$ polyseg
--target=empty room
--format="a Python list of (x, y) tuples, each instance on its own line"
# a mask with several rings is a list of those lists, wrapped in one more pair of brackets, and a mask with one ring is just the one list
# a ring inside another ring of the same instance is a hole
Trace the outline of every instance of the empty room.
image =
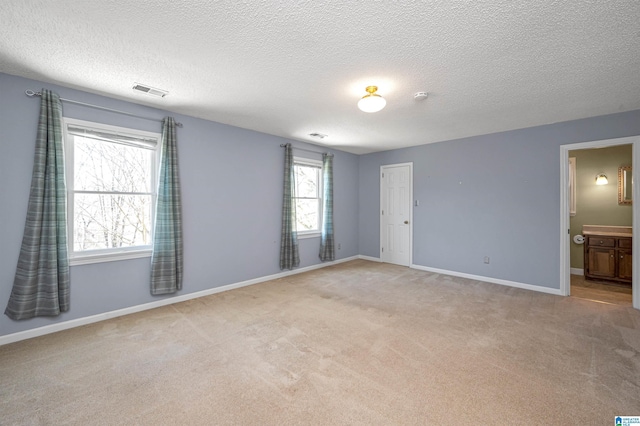
[(640, 424), (640, 290), (636, 196), (640, 155), (640, 1), (421, 1), (309, 2), (62, 0), (54, 2), (6, 0), (0, 12), (0, 308), (0, 425), (112, 424), (331, 425), (550, 424)]

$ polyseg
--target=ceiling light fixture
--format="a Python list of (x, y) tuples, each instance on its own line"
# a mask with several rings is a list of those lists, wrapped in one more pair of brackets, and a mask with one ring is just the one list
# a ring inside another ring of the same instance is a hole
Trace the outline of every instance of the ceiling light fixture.
[(378, 90), (377, 86), (368, 86), (365, 90), (369, 93), (361, 98), (358, 103), (358, 108), (364, 112), (371, 113), (377, 112), (381, 110), (385, 107), (386, 103), (385, 99), (375, 92)]
[(596, 185), (604, 185), (608, 184), (608, 180), (606, 175), (603, 173), (596, 175), (596, 181), (595, 179)]

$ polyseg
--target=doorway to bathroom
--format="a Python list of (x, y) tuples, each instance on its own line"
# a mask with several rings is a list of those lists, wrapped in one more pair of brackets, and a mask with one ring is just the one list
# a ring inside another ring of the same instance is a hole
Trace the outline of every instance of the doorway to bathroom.
[[(561, 278), (560, 289), (562, 294), (605, 303), (640, 307), (640, 298), (637, 290), (638, 274), (632, 274), (631, 270), (638, 270), (638, 234), (633, 224), (638, 222), (638, 211), (631, 199), (640, 200), (636, 195), (639, 189), (629, 186), (621, 201), (618, 195), (618, 175), (622, 167), (628, 167), (625, 177), (632, 181), (636, 174), (634, 164), (640, 164), (640, 137), (630, 137), (566, 145), (561, 146)], [(599, 175), (601, 183), (606, 179), (606, 184), (595, 184)], [(595, 234), (606, 237), (594, 239)], [(598, 244), (603, 246), (592, 247)]]
[[(631, 233), (633, 222), (632, 200), (630, 191), (628, 197), (620, 199), (618, 190), (625, 189), (624, 175), (618, 171), (631, 169), (632, 159), (632, 144), (627, 144), (599, 148), (575, 150), (569, 151), (570, 171), (570, 276), (571, 296), (599, 302), (627, 306), (632, 306), (632, 291), (631, 287), (632, 269), (630, 263), (632, 259), (631, 244)], [(629, 190), (631, 185), (630, 178), (628, 184)]]

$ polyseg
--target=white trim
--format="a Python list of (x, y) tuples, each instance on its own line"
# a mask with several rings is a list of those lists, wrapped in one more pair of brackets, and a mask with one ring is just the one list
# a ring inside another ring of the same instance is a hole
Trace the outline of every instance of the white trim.
[[(568, 168), (569, 151), (573, 150), (601, 148), (620, 145), (631, 144), (633, 148), (632, 175), (633, 182), (640, 182), (640, 173), (637, 169), (640, 165), (640, 136), (627, 137), (562, 145), (560, 149), (560, 253), (560, 294), (566, 296), (570, 295), (570, 237), (567, 231), (569, 227), (569, 211), (568, 188), (569, 183)], [(637, 271), (640, 266), (638, 258), (640, 247), (640, 231), (638, 227), (640, 223), (640, 210), (636, 206), (640, 200), (640, 185), (633, 185), (633, 198), (639, 201), (632, 203), (633, 213), (633, 235), (633, 249), (632, 270)], [(632, 296), (634, 309), (640, 309), (640, 274), (633, 274), (632, 285)]]
[[(309, 238), (320, 237), (322, 232), (323, 214), (323, 199), (324, 193), (323, 166), (323, 162), (319, 160), (295, 156), (293, 158), (293, 166), (299, 165), (305, 167), (310, 167), (318, 169), (316, 172), (317, 174), (317, 198), (308, 198), (310, 199), (318, 199), (318, 220), (316, 229), (305, 231), (297, 231), (297, 235), (299, 239), (304, 239)], [(305, 199), (307, 197), (296, 197), (295, 190), (293, 198)]]
[(69, 260), (70, 266), (84, 265), (88, 264), (118, 261), (134, 259), (148, 257), (152, 257), (152, 248), (141, 250), (136, 250), (117, 252), (100, 253), (93, 255), (87, 255), (72, 257)]
[(383, 261), (379, 258), (369, 256), (359, 255), (358, 254), (358, 259), (366, 260), (368, 261), (377, 262), (381, 263)]
[(583, 276), (584, 274), (584, 269), (576, 268), (570, 268), (570, 274), (573, 275), (578, 275)]
[(561, 183), (560, 192), (560, 214), (561, 218), (560, 225), (560, 278), (559, 287), (560, 295), (566, 296), (570, 296), (570, 275), (569, 271), (570, 265), (570, 224), (569, 219), (570, 215), (569, 182), (569, 175), (570, 171), (568, 154), (569, 150), (564, 150), (561, 146), (560, 151), (560, 179)]
[(441, 274), (455, 276), (480, 281), (512, 287), (545, 293), (555, 295), (561, 295), (560, 291), (557, 289), (539, 286), (517, 282), (506, 280), (458, 272), (412, 264), (410, 267), (414, 269)]
[(576, 157), (569, 157), (569, 201), (570, 209), (569, 207), (570, 216), (576, 216), (576, 187), (575, 189), (577, 179), (576, 178), (576, 161), (577, 161)]
[(71, 320), (10, 334), (4, 336), (0, 336), (0, 346), (48, 334), (94, 323), (117, 317), (135, 313), (214, 294), (256, 284), (280, 278), (355, 260), (361, 257), (357, 256), (352, 256), (347, 258), (326, 262), (297, 269), (274, 274), (227, 285), (201, 291), (168, 298), (152, 302), (112, 311), (86, 317)]
[(297, 238), (300, 240), (302, 239), (317, 238), (321, 236), (321, 232), (319, 231), (309, 231), (302, 233), (298, 232), (297, 234)]
[(293, 163), (296, 164), (300, 164), (321, 169), (322, 169), (323, 165), (323, 161), (321, 160), (314, 159), (302, 157), (295, 155), (294, 155), (293, 159)]
[(74, 236), (74, 197), (76, 193), (91, 194), (112, 194), (116, 192), (104, 191), (75, 191), (74, 182), (75, 165), (74, 158), (75, 144), (70, 136), (69, 126), (81, 127), (129, 137), (153, 139), (157, 142), (151, 147), (140, 146), (139, 149), (148, 149), (151, 153), (150, 188), (152, 192), (135, 192), (129, 193), (117, 192), (123, 194), (146, 195), (151, 197), (150, 209), (151, 227), (151, 241), (153, 241), (153, 232), (155, 228), (155, 211), (153, 207), (156, 203), (162, 133), (139, 130), (76, 119), (67, 117), (63, 117), (65, 157), (66, 163), (65, 167), (67, 190), (67, 238), (69, 249), (69, 261), (71, 266), (114, 261), (133, 259), (151, 256), (152, 245), (127, 247), (121, 249), (115, 248), (100, 249), (85, 251), (75, 251)]
[(110, 125), (98, 122), (83, 120), (68, 117), (64, 116), (63, 118), (65, 130), (64, 128), (65, 133), (68, 133), (67, 125), (70, 124), (74, 126), (87, 128), (99, 131), (103, 130), (113, 134), (136, 138), (143, 136), (141, 139), (147, 138), (156, 140), (156, 144), (151, 148), (146, 149), (155, 149), (155, 147), (161, 144), (161, 133), (142, 130), (126, 127)]

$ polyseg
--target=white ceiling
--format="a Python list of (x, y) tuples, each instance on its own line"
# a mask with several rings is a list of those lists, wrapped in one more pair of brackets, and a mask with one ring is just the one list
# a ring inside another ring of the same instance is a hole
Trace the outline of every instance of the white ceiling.
[[(470, 1), (442, 0), (409, 1), (225, 0), (3, 0), (0, 12), (0, 72), (27, 77), (293, 139), (325, 145), (355, 153), (379, 151), (599, 115), (640, 109), (640, 0), (482, 0)], [(356, 103), (372, 83), (387, 100), (387, 108), (371, 115), (357, 110)], [(132, 91), (134, 81), (170, 91), (162, 100)], [(427, 101), (414, 101), (414, 92), (429, 91)], [(320, 141), (307, 135), (316, 131), (330, 136)]]

